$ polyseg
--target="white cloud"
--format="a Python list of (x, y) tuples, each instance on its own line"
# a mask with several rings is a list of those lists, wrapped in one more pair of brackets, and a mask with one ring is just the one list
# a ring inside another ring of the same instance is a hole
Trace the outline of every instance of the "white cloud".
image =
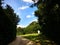
[(31, 14), (34, 15), (34, 12)]
[(31, 21), (30, 20), (29, 24), (33, 22), (34, 21), (38, 22), (38, 19), (35, 19)]
[(17, 29), (19, 27), (24, 28), (28, 26), (28, 25), (34, 21), (38, 22), (37, 21), (39, 20), (35, 19), (31, 21), (30, 20), (29, 24), (25, 25), (17, 25)]
[(32, 16), (31, 15), (27, 15), (26, 18), (31, 18)]
[(35, 0), (35, 4), (36, 3), (40, 0)]
[(35, 20), (31, 20), (33, 21), (31, 22), (36, 21), (37, 23), (38, 19), (34, 19)]
[(15, 13), (18, 15), (19, 15), (19, 13)]
[(35, 2), (34, 2), (31, 0), (22, 0), (23, 2), (32, 3), (36, 3), (40, 0), (35, 0)]
[(24, 1), (22, 2), (33, 3), (33, 1), (31, 0), (21, 0)]
[(18, 10), (23, 10), (29, 8), (29, 6), (21, 6), (23, 7), (19, 7)]
[(27, 25), (25, 26), (21, 25), (17, 25), (17, 29), (19, 27), (23, 28), (28, 26)]

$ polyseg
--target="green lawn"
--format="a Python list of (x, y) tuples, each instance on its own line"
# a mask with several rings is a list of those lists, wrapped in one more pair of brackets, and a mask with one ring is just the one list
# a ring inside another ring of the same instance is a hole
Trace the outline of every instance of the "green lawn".
[[(32, 33), (34, 34), (30, 34), (20, 35), (17, 36), (21, 36), (30, 40), (40, 43), (43, 45), (48, 45), (49, 42), (50, 44), (51, 45), (52, 45), (50, 41), (45, 39), (47, 37), (37, 34), (39, 33)], [(47, 42), (47, 43), (46, 44), (46, 42)]]
[(27, 36), (25, 37), (30, 36), (38, 36), (40, 34), (36, 33), (32, 33), (34, 34), (29, 34), (21, 35), (19, 35), (24, 37)]
[(23, 37), (31, 40), (34, 41), (38, 40), (39, 36), (39, 34), (37, 33), (32, 33), (34, 34), (30, 34), (20, 35), (18, 35)]

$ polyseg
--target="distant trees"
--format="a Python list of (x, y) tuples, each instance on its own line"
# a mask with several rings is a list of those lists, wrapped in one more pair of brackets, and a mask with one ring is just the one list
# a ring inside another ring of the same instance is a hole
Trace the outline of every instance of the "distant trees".
[[(35, 16), (39, 17), (38, 18), (39, 23), (42, 28), (41, 33), (42, 31), (42, 35), (43, 34), (49, 38), (49, 39), (54, 41), (55, 42), (59, 45), (60, 43), (59, 44), (60, 40), (58, 39), (60, 39), (59, 35), (60, 37), (60, 30), (59, 32), (60, 28), (60, 1), (58, 0), (38, 0), (38, 2), (33, 4), (31, 7), (36, 6), (38, 8), (35, 12)], [(36, 1), (34, 0), (33, 0), (34, 2)]]
[(11, 8), (8, 4), (4, 10), (1, 5), (2, 5), (2, 1), (1, 3), (2, 0), (0, 0), (0, 45), (6, 45), (12, 41), (16, 38), (16, 33), (17, 29), (16, 31), (16, 26), (20, 19), (19, 18), (16, 14), (15, 12), (14, 14), (14, 10), (12, 8), (12, 6)]
[(34, 33), (38, 33), (38, 30), (42, 29), (41, 28), (39, 24), (37, 24), (39, 23), (34, 21), (26, 27), (24, 28), (18, 27), (17, 29), (17, 33), (18, 35), (23, 34), (29, 34)]
[(17, 30), (17, 35), (20, 35), (25, 34), (24, 28), (18, 27)]
[(39, 33), (37, 31), (41, 29), (40, 24), (39, 26), (38, 22), (34, 22), (36, 21), (33, 22), (24, 29), (25, 31), (25, 33)]

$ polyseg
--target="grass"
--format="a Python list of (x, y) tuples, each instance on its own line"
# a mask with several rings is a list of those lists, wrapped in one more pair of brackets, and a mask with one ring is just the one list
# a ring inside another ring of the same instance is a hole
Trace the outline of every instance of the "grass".
[(20, 35), (18, 36), (21, 36), (30, 40), (34, 41), (38, 40), (38, 39), (39, 34), (37, 33), (32, 33), (34, 34), (30, 34)]
[[(19, 35), (20, 36), (21, 36), (30, 40), (35, 42), (39, 40), (38, 39), (39, 34), (37, 33), (33, 33), (31, 34)], [(39, 43), (35, 43), (38, 45), (40, 45), (40, 42), (37, 42)]]
[(19, 35), (24, 37), (31, 36), (38, 36), (38, 33), (32, 33), (34, 34), (29, 34), (21, 35)]
[(49, 42), (50, 44), (51, 45), (52, 45), (50, 41), (46, 39), (46, 37), (40, 34), (40, 35), (37, 33), (33, 33), (31, 34), (19, 35), (17, 36), (21, 36), (25, 38), (26, 38), (35, 42), (41, 43), (41, 45), (48, 45)]

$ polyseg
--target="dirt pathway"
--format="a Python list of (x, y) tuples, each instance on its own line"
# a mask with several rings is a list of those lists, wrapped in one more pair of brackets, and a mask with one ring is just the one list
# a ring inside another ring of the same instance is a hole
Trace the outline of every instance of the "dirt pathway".
[(38, 45), (34, 42), (29, 40), (19, 36), (15, 39), (17, 40), (15, 40), (9, 44), (7, 45)]

